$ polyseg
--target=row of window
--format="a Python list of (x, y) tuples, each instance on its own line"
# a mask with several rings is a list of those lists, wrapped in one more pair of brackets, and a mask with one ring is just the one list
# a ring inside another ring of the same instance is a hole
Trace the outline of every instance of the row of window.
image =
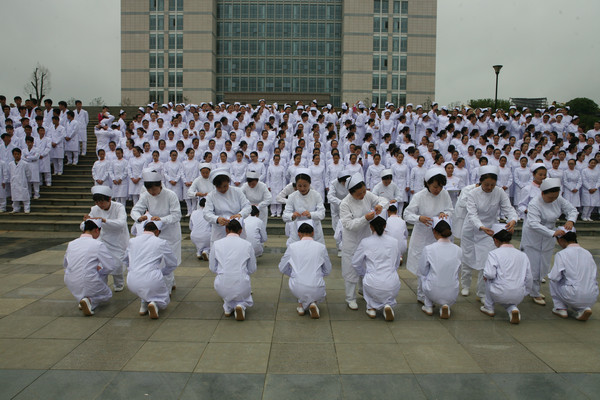
[(229, 77), (225, 76), (217, 77), (217, 92), (314, 92), (341, 92), (341, 79), (337, 78), (321, 78), (313, 77), (309, 78), (284, 76), (285, 77), (243, 77), (235, 76)]
[(382, 106), (386, 101), (390, 101), (396, 105), (402, 105), (406, 104), (406, 94), (394, 93), (389, 96), (387, 92), (382, 93), (372, 93), (372, 102)]
[(170, 15), (166, 18), (164, 15), (160, 15), (151, 14), (149, 17), (149, 31), (161, 31), (165, 30), (165, 19), (168, 18), (168, 30), (183, 30), (183, 14), (174, 15)]
[(341, 72), (341, 60), (329, 59), (285, 59), (223, 58), (219, 57), (217, 60), (217, 74), (283, 74), (324, 75), (339, 75)]
[(163, 53), (149, 53), (149, 69), (160, 69), (164, 68), (165, 64), (165, 59), (167, 59), (167, 64), (169, 69), (178, 68), (183, 68), (183, 53), (177, 52), (179, 53), (169, 53), (166, 55)]
[[(388, 51), (388, 38), (387, 34), (382, 36), (373, 36), (373, 51), (377, 51), (386, 52)], [(392, 38), (392, 52), (396, 53), (397, 52), (407, 52), (407, 37), (402, 37), (396, 36)]]
[[(342, 18), (342, 6), (333, 4), (325, 4), (321, 1), (310, 4), (307, 2), (297, 2), (294, 4), (280, 2), (275, 4), (249, 4), (233, 4), (223, 3), (217, 5), (217, 19), (277, 19), (296, 20), (300, 19), (309, 20), (333, 20)], [(336, 2), (341, 3), (341, 1)]]
[[(165, 92), (162, 88), (160, 89), (149, 90), (149, 102), (155, 102), (160, 104), (165, 103), (164, 98), (165, 100)], [(167, 102), (175, 102), (179, 103), (183, 102), (183, 90), (169, 90), (167, 93)]]
[[(372, 81), (372, 90), (387, 90), (388, 84), (388, 77), (386, 73), (382, 74), (373, 74)], [(392, 75), (391, 84), (391, 90), (406, 90), (406, 82), (407, 80), (406, 75)]]
[[(149, 0), (149, 7), (150, 11), (165, 11), (165, 0)], [(184, 0), (168, 0), (168, 11), (183, 11), (183, 6)]]
[(150, 71), (149, 76), (149, 86), (152, 88), (160, 88), (164, 86), (165, 80), (165, 75), (167, 76), (168, 82), (168, 87), (172, 88), (181, 87), (183, 86), (183, 71), (169, 71), (167, 74), (163, 71)]
[(231, 55), (236, 56), (242, 55), (261, 56), (316, 56), (341, 57), (341, 41), (289, 41), (267, 40), (263, 41), (245, 40), (217, 40), (217, 54), (220, 56), (227, 56)]
[[(161, 33), (149, 33), (149, 50), (164, 50), (164, 42), (165, 34)], [(183, 33), (168, 33), (168, 49), (183, 49)]]
[[(389, 31), (388, 16), (381, 17), (375, 16), (373, 19), (373, 32), (378, 33), (384, 33)], [(392, 32), (397, 33), (399, 32), (404, 33), (408, 33), (408, 18), (405, 17), (401, 18), (392, 18)]]
[(408, 14), (408, 1), (392, 0), (374, 0), (374, 13), (381, 13), (385, 14), (389, 13), (389, 8), (390, 10), (389, 4), (393, 1), (392, 9), (394, 14)]
[(275, 38), (316, 38), (341, 39), (342, 31), (342, 23), (327, 23), (289, 22), (290, 23), (272, 22), (263, 23), (259, 22), (219, 22), (217, 25), (217, 36), (225, 38), (230, 37), (255, 38), (262, 38), (266, 37)]
[[(388, 70), (388, 55), (373, 55), (373, 72), (377, 72), (381, 70), (384, 72)], [(404, 72), (407, 70), (407, 56), (403, 55), (399, 56), (392, 56), (392, 71), (395, 72), (401, 71)]]

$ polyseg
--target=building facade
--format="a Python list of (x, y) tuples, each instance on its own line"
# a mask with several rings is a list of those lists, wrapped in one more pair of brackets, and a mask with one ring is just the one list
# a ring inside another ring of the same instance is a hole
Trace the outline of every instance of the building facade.
[(396, 104), (427, 103), (435, 97), (436, 0), (156, 0), (128, 0), (121, 2), (121, 95), (123, 105), (147, 103), (220, 101), (235, 97), (242, 101), (256, 102), (259, 98), (292, 100), (300, 97), (326, 99), (337, 107), (343, 102), (354, 103), (360, 100), (368, 104), (390, 101)]

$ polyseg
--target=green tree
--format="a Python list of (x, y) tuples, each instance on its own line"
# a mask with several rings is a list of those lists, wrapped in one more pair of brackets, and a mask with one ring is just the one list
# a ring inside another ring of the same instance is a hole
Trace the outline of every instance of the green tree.
[[(468, 103), (471, 108), (490, 108), (494, 111), (494, 99), (487, 98), (485, 99), (471, 99)], [(509, 100), (498, 99), (497, 103), (497, 107), (507, 111), (511, 105)]]
[(565, 103), (565, 104), (570, 107), (569, 115), (578, 115), (580, 118), (580, 124), (585, 130), (592, 129), (594, 122), (600, 121), (600, 117), (599, 114), (600, 110), (598, 105), (592, 100), (588, 98), (583, 97), (579, 98), (575, 98)]

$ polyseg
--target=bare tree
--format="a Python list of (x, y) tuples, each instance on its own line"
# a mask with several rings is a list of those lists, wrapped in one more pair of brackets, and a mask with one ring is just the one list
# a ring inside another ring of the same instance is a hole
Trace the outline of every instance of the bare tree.
[(30, 77), (30, 81), (26, 84), (24, 88), (25, 94), (32, 98), (34, 97), (38, 100), (38, 104), (41, 104), (42, 100), (51, 89), (50, 79), (51, 75), (49, 70), (38, 62), (35, 68)]
[(104, 99), (103, 101), (102, 97), (97, 97), (95, 98), (94, 98), (90, 101), (89, 105), (94, 106), (104, 106), (105, 104)]
[(121, 104), (119, 105), (126, 107), (131, 106), (132, 104), (132, 102), (130, 98), (128, 97), (124, 97), (123, 99), (122, 97)]

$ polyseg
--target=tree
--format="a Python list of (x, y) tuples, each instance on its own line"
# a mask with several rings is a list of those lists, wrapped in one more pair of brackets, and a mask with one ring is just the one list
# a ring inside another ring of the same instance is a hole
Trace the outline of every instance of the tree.
[(592, 100), (588, 98), (580, 97), (582, 98), (575, 98), (565, 103), (565, 104), (570, 107), (569, 115), (578, 115), (580, 118), (580, 125), (586, 129), (591, 129), (595, 121), (600, 121), (600, 117), (598, 116), (599, 110), (600, 112), (598, 105)]
[[(494, 108), (494, 99), (487, 98), (485, 99), (471, 99), (468, 103), (471, 108), (490, 108), (495, 111)], [(509, 100), (498, 99), (497, 104), (497, 108), (507, 111), (511, 105)]]
[(41, 104), (43, 99), (46, 95), (51, 89), (50, 79), (51, 75), (49, 70), (38, 62), (35, 68), (30, 77), (29, 81), (24, 88), (24, 92), (31, 98), (35, 97), (38, 101), (38, 104)]
[(125, 98), (122, 98), (120, 106), (127, 107), (132, 105), (132, 102), (130, 98), (128, 97), (123, 97)]
[(104, 99), (103, 101), (102, 97), (96, 97), (91, 100), (89, 104), (91, 106), (104, 106), (105, 104)]
[(75, 108), (75, 103), (78, 99), (75, 98), (75, 97), (71, 97), (65, 100), (66, 104), (67, 102), (68, 107)]

